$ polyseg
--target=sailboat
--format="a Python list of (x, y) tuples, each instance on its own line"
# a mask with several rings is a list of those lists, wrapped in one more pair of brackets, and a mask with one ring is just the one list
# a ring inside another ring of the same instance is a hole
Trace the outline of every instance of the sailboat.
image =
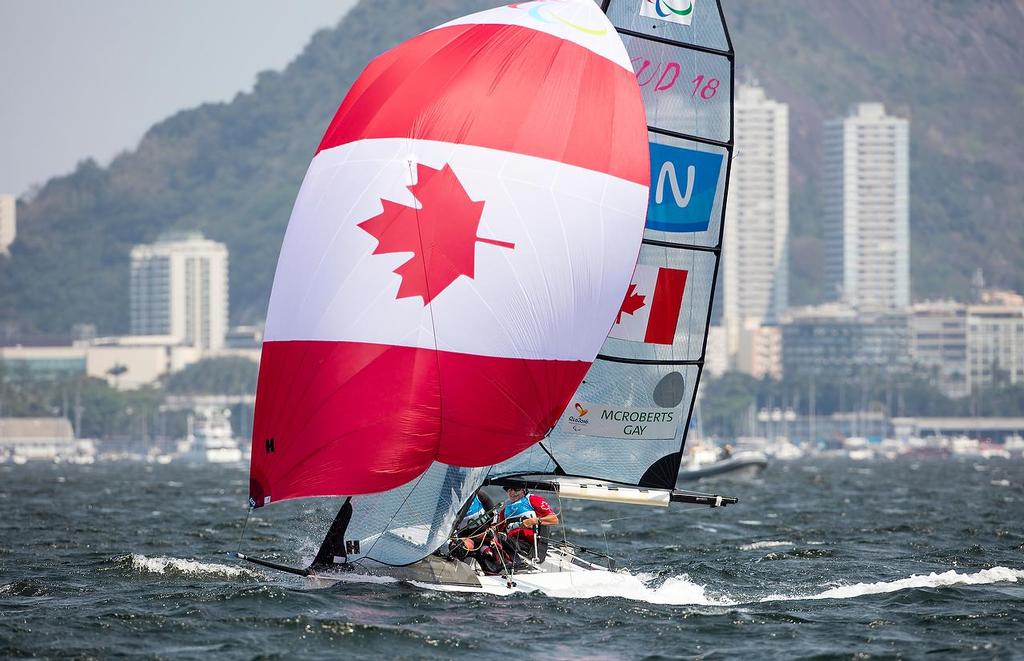
[(720, 247), (732, 143), (733, 51), (721, 8), (715, 0), (549, 0), (517, 3), (460, 18), (414, 37), (374, 60), (354, 84), (328, 128), (299, 192), (282, 247), (269, 308), (257, 392), (250, 475), (250, 508), (260, 508), (286, 499), (330, 496), (345, 498), (312, 566), (297, 569), (237, 552), (238, 558), (310, 577), (317, 584), (381, 575), (439, 589), (508, 593), (605, 581), (613, 564), (564, 540), (496, 576), (446, 553), (453, 532), (482, 485), (524, 485), (559, 497), (662, 507), (677, 503), (722, 507), (737, 499), (676, 490), (675, 483), (704, 355)]

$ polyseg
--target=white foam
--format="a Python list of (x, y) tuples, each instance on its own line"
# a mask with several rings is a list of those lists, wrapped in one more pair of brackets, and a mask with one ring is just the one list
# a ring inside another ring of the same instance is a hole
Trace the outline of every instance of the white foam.
[(885, 582), (863, 583), (832, 588), (820, 593), (808, 596), (774, 595), (762, 598), (760, 602), (795, 600), (848, 599), (866, 595), (887, 593), (907, 589), (933, 587), (944, 587), (958, 585), (975, 585), (1005, 582), (1024, 582), (1024, 570), (1006, 568), (1001, 566), (979, 571), (973, 574), (961, 574), (953, 570), (941, 573), (933, 573), (926, 575), (913, 575), (908, 578)]
[(795, 545), (791, 542), (785, 541), (775, 541), (768, 540), (764, 541), (760, 541), (742, 545), (740, 546), (740, 550), (756, 550), (770, 548), (774, 548)]
[(433, 590), (449, 592), (467, 591), (482, 592), (499, 595), (508, 595), (514, 592), (525, 592), (538, 591), (552, 598), (585, 599), (604, 597), (615, 597), (654, 604), (728, 606), (736, 602), (708, 596), (705, 587), (691, 581), (686, 574), (669, 578), (657, 585), (657, 577), (652, 574), (633, 574), (622, 570), (613, 572), (571, 572), (542, 575), (542, 579), (532, 582), (533, 576), (526, 574), (515, 576), (516, 588), (507, 588), (503, 582), (485, 583), (482, 589), (478, 588), (468, 589), (462, 586), (450, 585), (442, 586), (412, 582), (417, 586)]
[(248, 578), (263, 578), (261, 573), (245, 568), (213, 563), (203, 563), (199, 561), (168, 557), (155, 557), (151, 558), (140, 554), (132, 554), (123, 558), (128, 561), (132, 569), (142, 572), (162, 574), (170, 572), (197, 575), (213, 575), (231, 578), (243, 577)]

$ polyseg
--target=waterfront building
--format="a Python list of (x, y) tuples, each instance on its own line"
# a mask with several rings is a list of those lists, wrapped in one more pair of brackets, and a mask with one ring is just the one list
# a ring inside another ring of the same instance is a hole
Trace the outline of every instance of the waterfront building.
[(9, 254), (9, 248), (16, 236), (16, 201), (14, 196), (9, 194), (0, 194), (0, 254)]
[(228, 327), (228, 251), (224, 245), (204, 238), (198, 233), (173, 233), (162, 236), (155, 244), (135, 246), (131, 252), (130, 308), (131, 334), (136, 335), (168, 335), (176, 338), (177, 343), (207, 351), (217, 350), (224, 346)]
[(181, 369), (201, 359), (201, 351), (195, 347), (177, 345), (177, 338), (166, 336), (125, 336), (121, 337), (104, 337), (78, 341), (71, 345), (57, 346), (0, 346), (0, 360), (3, 378), (20, 378), (65, 380), (80, 377), (102, 378), (113, 387), (123, 390), (130, 390), (154, 383), (163, 376)]
[(777, 379), (782, 376), (782, 332), (780, 326), (764, 326), (757, 324), (755, 319), (747, 319), (739, 334), (734, 366), (736, 370), (760, 378), (767, 376)]
[(84, 463), (93, 463), (95, 455), (95, 444), (90, 440), (77, 440), (69, 419), (61, 417), (33, 418), (0, 418), (0, 464), (7, 463), (23, 464), (32, 461)]
[(1024, 297), (1013, 292), (989, 289), (978, 291), (976, 303), (968, 305), (949, 301), (920, 303), (913, 306), (909, 317), (911, 354), (915, 365), (934, 371), (939, 388), (949, 397), (964, 397), (976, 388), (998, 382), (1007, 383), (1024, 383)]
[(918, 303), (912, 306), (908, 319), (911, 357), (916, 367), (933, 373), (936, 384), (943, 393), (950, 397), (961, 397), (969, 393), (967, 374), (967, 305), (950, 301)]
[(1016, 293), (990, 290), (983, 293), (983, 303), (967, 306), (966, 316), (967, 338), (967, 363), (966, 370), (969, 389), (994, 383), (1024, 383), (1024, 298)]
[(790, 309), (782, 326), (782, 357), (783, 371), (786, 376), (813, 375), (829, 378), (874, 377), (885, 374), (905, 373), (911, 367), (909, 345), (907, 314), (893, 311), (858, 311), (847, 305), (833, 303), (824, 305)]
[(824, 201), (825, 259), (825, 283), (836, 294), (836, 298), (857, 308), (905, 309), (910, 303), (909, 253), (909, 121), (888, 115), (881, 103), (862, 103), (853, 107), (848, 117), (827, 121), (824, 130), (824, 156), (822, 186)]

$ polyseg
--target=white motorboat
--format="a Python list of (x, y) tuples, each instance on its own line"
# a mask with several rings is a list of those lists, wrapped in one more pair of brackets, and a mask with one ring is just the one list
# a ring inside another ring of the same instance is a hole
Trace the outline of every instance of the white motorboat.
[(230, 410), (210, 407), (195, 410), (188, 420), (189, 433), (180, 450), (180, 457), (186, 461), (199, 464), (217, 464), (238, 463), (242, 461), (243, 455), (237, 440), (234, 436), (230, 420)]

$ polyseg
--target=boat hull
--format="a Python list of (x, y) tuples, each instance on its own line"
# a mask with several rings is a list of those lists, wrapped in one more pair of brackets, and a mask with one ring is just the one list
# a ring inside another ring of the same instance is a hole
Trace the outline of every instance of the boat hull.
[(485, 575), (475, 564), (432, 556), (411, 565), (400, 567), (360, 564), (349, 571), (316, 573), (309, 576), (310, 585), (315, 588), (326, 588), (342, 583), (405, 582), (424, 589), (452, 592), (472, 592), (499, 595), (536, 592), (564, 594), (576, 590), (589, 591), (614, 582), (615, 573), (607, 568), (581, 559), (567, 547), (552, 547), (544, 561), (526, 569), (514, 571), (507, 575)]
[(695, 468), (680, 470), (677, 482), (688, 482), (713, 477), (727, 477), (731, 479), (748, 479), (758, 476), (767, 466), (767, 458), (759, 453), (752, 453), (735, 456)]

